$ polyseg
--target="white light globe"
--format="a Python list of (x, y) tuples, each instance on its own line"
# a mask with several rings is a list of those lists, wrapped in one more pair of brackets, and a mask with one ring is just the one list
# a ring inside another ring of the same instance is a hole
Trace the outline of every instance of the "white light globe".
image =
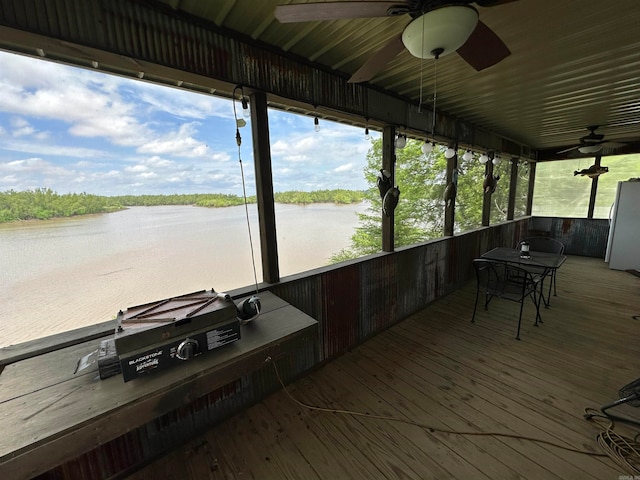
[(426, 141), (425, 141), (421, 148), (422, 153), (426, 155), (427, 154), (431, 153), (433, 149), (433, 144)]
[(452, 148), (451, 147), (447, 148), (444, 154), (447, 159), (449, 159), (455, 156), (456, 151)]
[(479, 162), (482, 164), (486, 164), (488, 161), (488, 155), (485, 153), (483, 153), (479, 158)]
[(501, 161), (500, 157), (496, 155), (493, 159), (492, 162), (494, 165), (497, 165), (501, 163)]
[(406, 136), (400, 135), (396, 138), (395, 143), (395, 147), (399, 149), (403, 149), (406, 145)]
[(435, 51), (440, 50), (439, 57), (444, 56), (454, 52), (464, 44), (477, 26), (479, 18), (478, 12), (474, 8), (466, 6), (445, 6), (432, 10), (417, 18), (407, 25), (402, 35), (402, 42), (410, 53), (416, 58), (435, 58)]
[(463, 156), (462, 155), (462, 159), (465, 161), (469, 161), (472, 160), (473, 156), (471, 150), (467, 150)]

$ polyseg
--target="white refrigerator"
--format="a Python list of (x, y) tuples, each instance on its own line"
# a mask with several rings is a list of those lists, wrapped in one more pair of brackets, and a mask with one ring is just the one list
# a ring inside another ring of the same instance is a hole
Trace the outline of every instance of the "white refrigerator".
[(612, 210), (608, 240), (605, 259), (611, 269), (624, 270), (632, 269), (640, 271), (640, 181), (618, 182), (617, 192)]

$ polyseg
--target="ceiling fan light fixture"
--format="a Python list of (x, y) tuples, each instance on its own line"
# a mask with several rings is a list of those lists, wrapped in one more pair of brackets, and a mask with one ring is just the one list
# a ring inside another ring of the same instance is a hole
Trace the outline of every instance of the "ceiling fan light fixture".
[(602, 149), (602, 145), (586, 145), (578, 148), (579, 153), (588, 154), (599, 152)]
[(465, 43), (478, 24), (479, 16), (477, 10), (469, 6), (445, 6), (428, 12), (417, 18), (407, 25), (402, 35), (402, 42), (410, 53), (417, 58), (434, 58), (444, 56), (455, 51)]

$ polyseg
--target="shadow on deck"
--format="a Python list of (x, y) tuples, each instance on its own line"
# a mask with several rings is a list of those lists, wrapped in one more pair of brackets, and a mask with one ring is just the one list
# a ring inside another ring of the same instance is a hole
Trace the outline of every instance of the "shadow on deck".
[[(356, 416), (306, 409), (281, 390), (129, 477), (135, 479), (259, 478), (264, 479), (384, 479), (406, 478), (497, 479), (517, 478), (546, 479), (616, 479), (621, 475), (634, 474), (609, 458), (568, 451), (551, 445), (517, 438), (486, 435), (489, 431), (536, 438), (594, 453), (602, 453), (594, 439), (602, 426), (582, 418), (585, 407), (598, 407), (617, 398), (619, 388), (640, 376), (640, 322), (632, 317), (640, 315), (640, 278), (628, 273), (610, 270), (600, 258), (570, 257), (558, 273), (558, 297), (552, 297), (551, 308), (542, 310), (544, 324), (534, 328), (534, 304), (526, 304), (520, 341), (514, 340), (518, 303), (495, 300), (487, 311), (479, 309), (475, 324), (469, 323), (475, 296), (474, 281), (287, 387), (293, 398), (305, 403), (330, 409), (367, 412), (371, 415)], [(472, 432), (476, 435), (445, 434), (435, 429)], [(377, 419), (374, 415), (398, 417), (403, 423)], [(640, 416), (631, 406), (626, 413)]]

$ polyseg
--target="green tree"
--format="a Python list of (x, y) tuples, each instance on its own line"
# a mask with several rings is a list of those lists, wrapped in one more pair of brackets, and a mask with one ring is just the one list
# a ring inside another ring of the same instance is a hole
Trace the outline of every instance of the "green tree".
[[(444, 148), (437, 145), (429, 155), (421, 153), (422, 142), (409, 140), (405, 148), (396, 152), (395, 182), (401, 192), (399, 202), (394, 213), (394, 245), (399, 246), (415, 244), (429, 239), (441, 237), (444, 231), (444, 220), (445, 202), (443, 198), (446, 185), (446, 172), (447, 160), (444, 155)], [(351, 245), (330, 258), (334, 263), (378, 252), (382, 249), (382, 200), (376, 185), (382, 163), (382, 139), (375, 139), (368, 153), (364, 176), (371, 187), (363, 194), (369, 206), (366, 212), (359, 215), (359, 224), (351, 238)], [(455, 232), (465, 231), (481, 225), (485, 167), (475, 159), (465, 162), (459, 154), (459, 171), (456, 203)], [(495, 221), (502, 221), (507, 214), (510, 162), (504, 161), (495, 169), (501, 177), (492, 199), (495, 204)]]

